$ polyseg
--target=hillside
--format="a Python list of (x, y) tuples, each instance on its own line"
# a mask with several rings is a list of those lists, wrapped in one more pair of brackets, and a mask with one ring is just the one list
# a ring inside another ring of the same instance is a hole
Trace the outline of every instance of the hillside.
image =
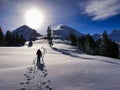
[[(28, 49), (27, 45), (23, 47), (0, 47), (0, 58), (0, 89), (3, 90), (37, 90), (34, 85), (37, 85), (37, 82), (33, 82), (34, 80), (35, 79), (30, 80), (26, 79), (26, 75), (32, 75), (36, 73), (31, 73), (30, 74), (29, 69), (31, 66), (34, 70), (34, 65), (31, 63), (35, 60), (36, 56), (36, 52), (39, 48), (43, 51), (42, 47), (44, 47), (46, 51), (45, 56), (44, 54), (44, 59), (47, 70), (47, 77), (41, 80), (42, 81), (50, 80), (50, 86), (51, 86), (53, 90), (119, 90), (120, 88), (120, 62), (118, 59), (114, 59), (100, 56), (96, 56), (88, 55), (76, 49), (76, 47), (71, 46), (68, 41), (54, 40), (54, 47), (52, 48), (49, 47), (46, 40), (42, 40), (35, 41), (33, 47), (29, 48)], [(39, 71), (35, 77), (40, 76), (41, 72)], [(41, 87), (44, 88), (41, 90), (50, 90), (47, 88)]]
[(22, 26), (18, 28), (11, 33), (21, 35), (25, 38), (23, 39), (30, 40), (30, 38), (33, 39), (37, 39), (37, 37), (41, 37), (42, 35), (38, 33), (37, 32), (37, 31), (25, 25)]
[(64, 39), (69, 39), (69, 38), (71, 34), (75, 34), (77, 36), (81, 36), (82, 34), (73, 28), (68, 26), (62, 25), (58, 25), (60, 26), (56, 26), (58, 27), (53, 30), (54, 35), (60, 36)]

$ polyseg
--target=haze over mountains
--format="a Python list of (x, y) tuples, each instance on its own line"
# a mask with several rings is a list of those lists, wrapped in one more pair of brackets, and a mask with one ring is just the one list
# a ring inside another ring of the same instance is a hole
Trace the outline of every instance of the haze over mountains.
[[(53, 30), (54, 35), (59, 36), (64, 39), (68, 39), (71, 33), (76, 35), (77, 36), (81, 36), (86, 34), (81, 33), (77, 30), (71, 27), (64, 25), (58, 25), (60, 26), (56, 26), (58, 27), (54, 29)], [(29, 38), (36, 39), (38, 38), (36, 37), (41, 37), (42, 35), (43, 34), (39, 34), (36, 30), (29, 27), (25, 25), (22, 26), (13, 31), (12, 33), (15, 34), (23, 35), (23, 37), (27, 40), (31, 39)], [(114, 30), (108, 35), (109, 37), (110, 38), (115, 41), (120, 42), (120, 30)], [(101, 36), (101, 34), (95, 34), (91, 36), (95, 39), (93, 40), (95, 40), (99, 39)]]

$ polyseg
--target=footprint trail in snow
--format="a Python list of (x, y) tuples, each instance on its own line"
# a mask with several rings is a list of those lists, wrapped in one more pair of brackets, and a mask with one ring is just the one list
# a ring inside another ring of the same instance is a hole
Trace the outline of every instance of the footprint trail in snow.
[[(46, 64), (42, 64), (38, 65), (36, 63), (36, 57), (33, 61), (33, 65), (27, 68), (27, 72), (28, 73), (24, 74), (25, 81), (20, 83), (18, 83), (24, 87), (19, 90), (52, 90), (51, 83), (51, 81), (47, 79), (47, 75), (48, 75), (47, 69), (45, 65)], [(41, 49), (43, 50), (42, 62), (44, 63), (44, 59), (43, 61), (44, 57), (45, 53), (46, 53), (46, 50), (43, 46)]]
[(25, 74), (24, 75), (25, 81), (20, 83), (20, 84), (24, 87), (19, 90), (52, 90), (51, 85), (50, 86), (51, 81), (47, 79), (47, 76), (48, 74), (46, 66), (42, 67), (44, 68), (42, 69), (35, 65), (36, 66), (28, 67), (27, 70), (28, 72)]

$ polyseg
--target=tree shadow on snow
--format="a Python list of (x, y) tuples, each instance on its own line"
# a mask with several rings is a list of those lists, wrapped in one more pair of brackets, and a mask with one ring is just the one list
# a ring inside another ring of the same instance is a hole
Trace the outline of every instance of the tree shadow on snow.
[(54, 41), (54, 43), (64, 44), (68, 45), (72, 45), (71, 44), (70, 42), (65, 40), (60, 40), (62, 41)]
[(120, 65), (120, 61), (119, 63), (114, 61), (110, 61), (104, 60), (98, 60), (101, 61), (112, 64), (119, 65)]
[(80, 52), (70, 50), (60, 49), (53, 47), (52, 49), (65, 55), (72, 56), (70, 57), (81, 58), (78, 56), (71, 53), (78, 53)]
[[(120, 62), (112, 61), (99, 59), (87, 57), (83, 57), (75, 55), (72, 53), (79, 54), (85, 54), (83, 52), (76, 50), (73, 48), (70, 48), (69, 50), (61, 49), (60, 49), (53, 47), (52, 49), (65, 55), (66, 55), (77, 58), (88, 60), (95, 60), (107, 63), (116, 65), (120, 65)], [(75, 50), (71, 50), (72, 49), (73, 49)]]
[(120, 62), (115, 62), (118, 60), (113, 60), (113, 61), (101, 59), (99, 58), (100, 59), (95, 58), (91, 58), (83, 57), (79, 57), (86, 60), (94, 60), (103, 62), (116, 65), (120, 65)]

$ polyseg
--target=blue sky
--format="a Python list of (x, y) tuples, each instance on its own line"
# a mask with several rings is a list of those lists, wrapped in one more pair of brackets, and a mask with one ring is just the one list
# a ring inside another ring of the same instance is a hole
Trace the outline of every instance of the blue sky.
[(60, 24), (62, 24), (70, 26), (76, 29), (81, 32), (86, 34), (87, 33), (93, 34), (98, 33), (102, 33), (105, 29), (109, 34), (112, 30), (116, 29), (120, 29), (120, 0), (0, 0), (0, 25), (4, 31), (5, 33), (7, 29), (8, 30), (14, 30), (19, 27), (25, 24), (27, 24), (25, 20), (25, 13), (30, 9), (34, 8), (38, 10), (42, 13), (43, 13), (44, 19), (41, 24), (40, 27), (36, 28), (38, 31), (39, 32), (46, 32), (47, 26), (50, 25), (54, 28), (55, 27)]

